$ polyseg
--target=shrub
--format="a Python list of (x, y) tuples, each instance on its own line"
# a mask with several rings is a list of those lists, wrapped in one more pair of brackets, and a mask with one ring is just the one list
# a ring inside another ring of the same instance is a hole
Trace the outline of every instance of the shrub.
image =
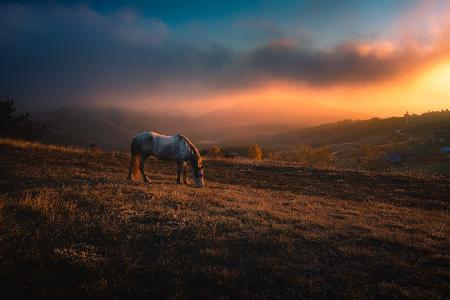
[(309, 161), (313, 164), (315, 164), (327, 166), (331, 165), (335, 160), (334, 156), (331, 152), (329, 148), (330, 147), (324, 147), (312, 148)]
[(370, 170), (376, 170), (381, 169), (385, 167), (385, 163), (383, 163), (382, 159), (383, 151), (379, 148), (375, 146), (371, 145), (363, 144), (360, 147), (360, 156), (358, 160), (362, 165), (364, 167)]
[(248, 149), (248, 157), (252, 159), (261, 160), (262, 158), (262, 151), (259, 145), (257, 144), (253, 144), (255, 145), (251, 145)]
[(212, 146), (209, 152), (209, 153), (212, 157), (216, 158), (220, 156), (221, 156), (222, 152), (219, 146), (215, 145), (213, 146)]
[(91, 143), (88, 148), (88, 151), (92, 153), (100, 153), (101, 151), (101, 150), (100, 146), (94, 143)]
[(320, 147), (314, 148), (308, 145), (299, 145), (301, 146), (294, 147), (287, 150), (281, 151), (273, 151), (269, 152), (269, 157), (272, 159), (296, 162), (308, 165), (313, 165), (330, 166), (335, 162), (335, 158), (328, 147)]
[(310, 159), (312, 155), (312, 147), (308, 145), (301, 145), (297, 148), (293, 149), (292, 154), (291, 153), (292, 157), (291, 160), (296, 162), (305, 163), (309, 163)]
[(278, 155), (277, 151), (273, 150), (265, 150), (267, 151), (263, 151), (263, 155), (265, 159), (274, 160), (275, 160), (279, 159), (279, 155)]

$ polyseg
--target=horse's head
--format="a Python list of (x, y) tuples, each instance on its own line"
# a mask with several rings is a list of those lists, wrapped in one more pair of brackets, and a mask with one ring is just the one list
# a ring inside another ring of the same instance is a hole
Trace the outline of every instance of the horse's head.
[(190, 148), (189, 157), (190, 155), (190, 160), (192, 168), (192, 173), (195, 187), (203, 187), (204, 185), (203, 172), (203, 166), (202, 159), (198, 150), (191, 141), (184, 136), (182, 135), (177, 135), (185, 141)]
[(199, 188), (204, 186), (204, 181), (203, 177), (204, 177), (203, 169), (203, 165), (201, 159), (200, 159), (191, 165), (194, 167), (192, 167), (194, 183), (195, 187)]

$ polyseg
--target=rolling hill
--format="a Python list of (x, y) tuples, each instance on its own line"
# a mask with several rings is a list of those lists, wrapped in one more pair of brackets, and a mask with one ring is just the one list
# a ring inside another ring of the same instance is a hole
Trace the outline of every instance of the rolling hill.
[(410, 115), (402, 117), (393, 117), (384, 119), (376, 118), (355, 121), (349, 120), (315, 126), (296, 129), (270, 135), (266, 135), (259, 138), (259, 142), (265, 145), (277, 147), (303, 144), (307, 144), (313, 146), (321, 146), (356, 142), (379, 143), (384, 143), (406, 139), (416, 140), (431, 139), (436, 132), (450, 132), (450, 112), (448, 111), (426, 113), (419, 115)]
[(347, 145), (364, 143), (373, 144), (382, 144), (410, 139), (414, 142), (419, 142), (432, 138), (435, 132), (450, 132), (450, 111), (425, 113), (421, 115), (411, 115), (407, 117), (394, 117), (383, 119), (375, 118), (364, 120), (346, 120), (314, 126), (300, 126), (300, 121), (296, 125), (293, 121), (276, 114), (276, 110), (272, 111), (274, 118), (269, 118), (269, 114), (263, 106), (261, 110), (252, 112), (243, 106), (235, 106), (230, 108), (220, 109), (197, 117), (145, 112), (137, 112), (114, 108), (68, 107), (36, 116), (40, 120), (49, 120), (52, 125), (43, 138), (43, 142), (80, 146), (86, 146), (92, 143), (99, 145), (102, 149), (128, 149), (131, 137), (138, 132), (147, 131), (154, 131), (170, 135), (178, 133), (182, 133), (190, 137), (200, 148), (209, 146), (213, 144), (226, 145), (247, 145), (253, 143), (258, 143), (270, 148), (283, 148), (303, 144), (314, 146), (332, 145), (335, 149)]
[(135, 133), (145, 131), (154, 131), (170, 135), (178, 133), (182, 133), (190, 137), (201, 146), (208, 146), (212, 144), (247, 144), (255, 141), (257, 137), (275, 134), (303, 126), (311, 125), (327, 121), (336, 121), (348, 117), (363, 117), (363, 115), (338, 110), (317, 104), (310, 104), (304, 107), (298, 105), (298, 103), (291, 102), (287, 107), (270, 103), (263, 103), (257, 107), (242, 105), (236, 105), (219, 109), (197, 116), (190, 116), (176, 112), (169, 113), (153, 112), (139, 112), (116, 108), (80, 107), (67, 107), (41, 114), (35, 117), (39, 120), (51, 121), (52, 127), (44, 134), (43, 142), (71, 145), (84, 146), (94, 143), (106, 149), (128, 149), (130, 139)]
[(106, 109), (87, 107), (68, 107), (61, 109), (41, 114), (36, 117), (39, 121), (49, 121), (51, 125), (42, 138), (42, 142), (81, 146), (85, 146), (94, 143), (105, 149), (128, 149), (131, 138), (138, 132), (147, 131), (153, 131), (169, 135), (182, 133), (188, 136), (201, 146), (206, 146), (212, 144), (246, 140), (259, 134), (264, 133), (268, 134), (276, 132), (281, 132), (296, 127), (292, 124), (276, 123), (261, 123), (255, 124), (251, 123), (243, 124), (232, 122), (226, 122), (219, 118), (199, 117), (191, 117), (167, 114), (129, 111), (115, 108)]

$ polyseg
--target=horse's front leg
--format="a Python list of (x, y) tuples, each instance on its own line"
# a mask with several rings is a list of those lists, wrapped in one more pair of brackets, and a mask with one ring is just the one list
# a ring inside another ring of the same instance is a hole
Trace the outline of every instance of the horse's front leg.
[(149, 156), (142, 156), (140, 161), (140, 165), (139, 168), (141, 173), (142, 179), (144, 183), (149, 183), (150, 181), (150, 179), (146, 176), (144, 171), (145, 167), (145, 163), (148, 157)]
[(187, 172), (187, 164), (185, 161), (182, 165), (183, 177), (183, 183), (185, 184), (189, 184), (189, 180), (188, 182), (186, 174)]
[(181, 184), (180, 175), (182, 167), (182, 163), (177, 162), (177, 184)]

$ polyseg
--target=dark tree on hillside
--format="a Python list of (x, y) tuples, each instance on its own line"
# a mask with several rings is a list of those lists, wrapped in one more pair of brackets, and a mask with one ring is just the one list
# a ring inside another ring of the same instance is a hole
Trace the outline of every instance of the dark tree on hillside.
[(38, 138), (42, 135), (43, 131), (49, 127), (49, 123), (36, 123), (29, 120), (29, 114), (17, 114), (15, 109), (13, 100), (7, 100), (5, 101), (0, 101), (0, 136), (3, 137), (20, 138), (33, 140)]

